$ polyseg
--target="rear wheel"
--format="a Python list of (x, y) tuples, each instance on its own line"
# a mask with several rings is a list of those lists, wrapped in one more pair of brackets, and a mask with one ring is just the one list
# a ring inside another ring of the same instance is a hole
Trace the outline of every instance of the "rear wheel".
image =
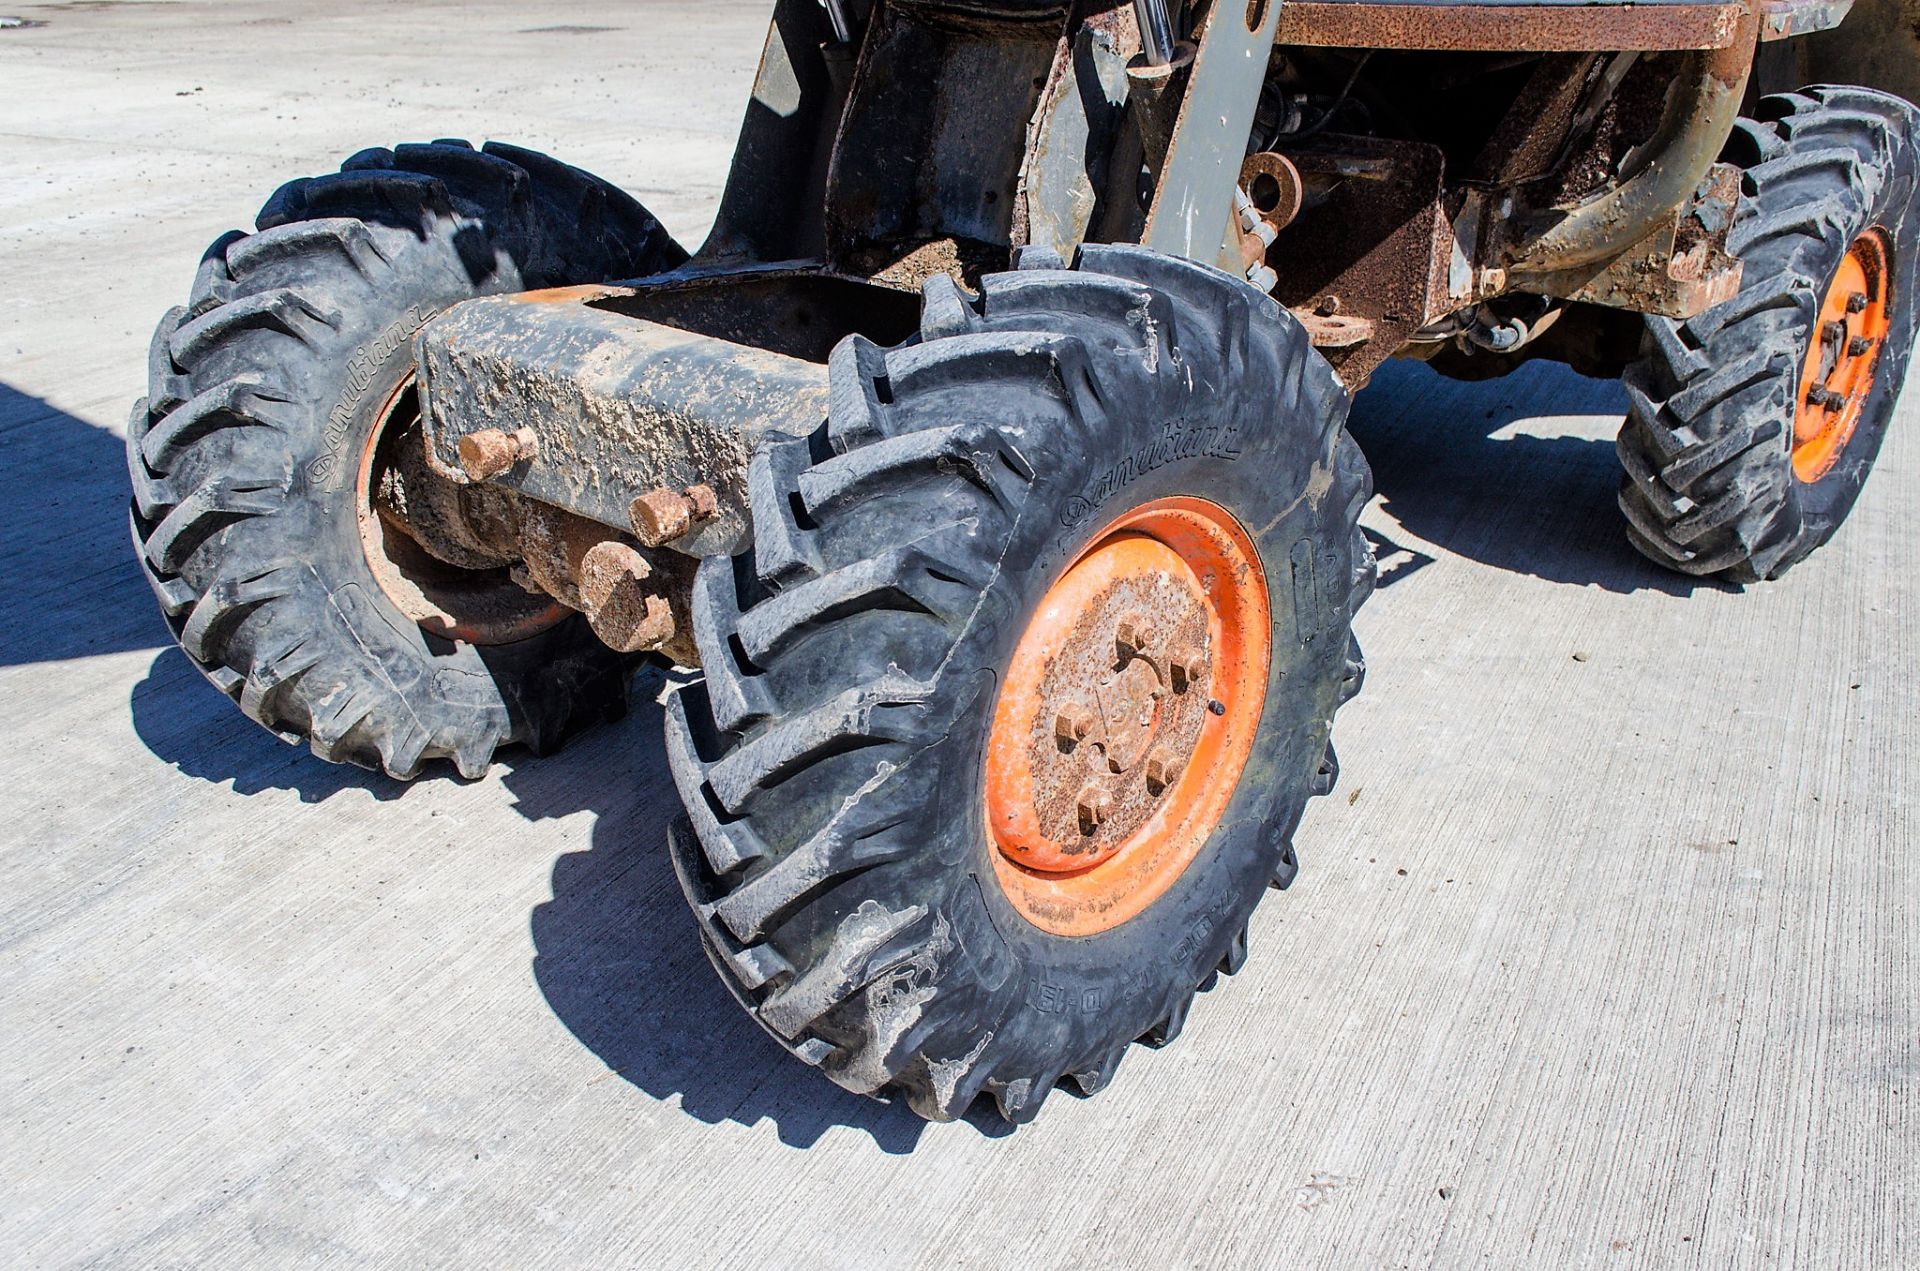
[(1817, 88), (1765, 99), (1757, 118), (1740, 122), (1727, 156), (1745, 169), (1744, 200), (1729, 244), (1746, 268), (1738, 297), (1685, 323), (1649, 318), (1646, 357), (1626, 374), (1631, 411), (1618, 443), (1627, 474), (1619, 497), (1634, 545), (1655, 561), (1688, 573), (1750, 582), (1779, 576), (1831, 538), (1851, 510), (1879, 451), (1905, 378), (1919, 316), (1920, 254), (1913, 251), (1920, 166), (1912, 105), (1863, 88)]
[(921, 341), (888, 351), (853, 338), (833, 356), (831, 418), (816, 434), (768, 444), (751, 464), (754, 550), (701, 565), (694, 618), (707, 678), (672, 699), (667, 748), (691, 823), (674, 834), (673, 855), (717, 968), (756, 1019), (792, 1050), (853, 1091), (905, 1098), (922, 1116), (950, 1120), (986, 1094), (1009, 1119), (1026, 1120), (1063, 1079), (1090, 1093), (1107, 1084), (1130, 1043), (1171, 1041), (1200, 986), (1245, 959), (1247, 919), (1266, 888), (1294, 877), (1293, 833), (1308, 797), (1333, 783), (1330, 719), (1363, 678), (1350, 618), (1372, 586), (1372, 557), (1355, 524), (1370, 478), (1343, 426), (1348, 396), (1302, 331), (1267, 299), (1224, 274), (1134, 248), (1088, 247), (1077, 271), (1045, 266), (989, 277), (977, 299), (939, 278), (927, 288)]
[(550, 158), (508, 146), (439, 142), (361, 152), (336, 174), (287, 184), (262, 209), (257, 234), (227, 234), (207, 252), (188, 304), (163, 318), (151, 347), (149, 397), (136, 406), (127, 434), (134, 538), (148, 577), (179, 643), (210, 680), (259, 723), (325, 757), (412, 777), (429, 758), (448, 757), (468, 777), (481, 774), (498, 746), (514, 741), (548, 749), (577, 726), (622, 709), (633, 662), (595, 640), (584, 619), (514, 585), (510, 562), (437, 531), (462, 517), (463, 501), (489, 497), (436, 478), (425, 463), (413, 385), (412, 336), (439, 310), (479, 295), (646, 275), (685, 257), (641, 206), (609, 185)]

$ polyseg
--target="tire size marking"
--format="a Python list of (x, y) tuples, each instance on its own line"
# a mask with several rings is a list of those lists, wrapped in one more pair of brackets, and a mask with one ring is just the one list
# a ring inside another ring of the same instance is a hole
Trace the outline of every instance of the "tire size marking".
[(327, 427), (321, 441), (321, 452), (308, 466), (307, 474), (311, 484), (324, 487), (332, 483), (342, 467), (342, 448), (352, 428), (355, 415), (382, 368), (398, 349), (408, 344), (427, 320), (415, 304), (385, 329), (376, 340), (357, 349), (345, 366), (345, 393), (329, 414)]
[(1062, 526), (1070, 530), (1083, 524), (1120, 491), (1133, 482), (1164, 466), (1181, 460), (1199, 457), (1231, 461), (1240, 458), (1240, 427), (1236, 424), (1190, 424), (1177, 420), (1164, 425), (1160, 437), (1124, 455), (1092, 481), (1084, 491), (1067, 499), (1061, 515)]

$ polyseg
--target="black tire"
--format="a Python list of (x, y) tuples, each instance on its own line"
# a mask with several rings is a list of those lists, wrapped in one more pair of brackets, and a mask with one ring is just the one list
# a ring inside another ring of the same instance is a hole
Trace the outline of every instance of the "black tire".
[[(1729, 245), (1746, 269), (1738, 297), (1686, 322), (1649, 317), (1644, 358), (1625, 374), (1631, 410), (1617, 447), (1627, 471), (1619, 499), (1634, 545), (1654, 561), (1682, 572), (1749, 583), (1778, 577), (1831, 538), (1853, 507), (1879, 450), (1905, 378), (1916, 328), (1920, 254), (1914, 251), (1916, 185), (1920, 167), (1915, 145), (1916, 109), (1900, 99), (1860, 88), (1812, 88), (1762, 100), (1756, 118), (1740, 121), (1725, 156), (1744, 169), (1744, 199)], [(1806, 388), (1800, 382), (1825, 295), (1855, 238), (1873, 228), (1883, 229), (1891, 246), (1890, 330), (1858, 426), (1833, 467), (1815, 482), (1797, 479), (1791, 462), (1795, 414)]]
[[(1063, 1077), (1089, 1094), (1107, 1084), (1129, 1043), (1171, 1041), (1203, 982), (1242, 963), (1249, 915), (1270, 884), (1286, 886), (1296, 871), (1292, 838), (1308, 796), (1330, 791), (1337, 771), (1328, 738), (1333, 714), (1364, 678), (1351, 616), (1373, 587), (1376, 567), (1356, 519), (1371, 490), (1367, 464), (1344, 430), (1349, 395), (1299, 326), (1272, 302), (1226, 274), (1131, 247), (1086, 246), (1078, 269), (1028, 268), (987, 278), (976, 300), (942, 277), (927, 286), (920, 340), (886, 351), (855, 337), (835, 350), (830, 419), (815, 435), (765, 445), (750, 466), (754, 550), (700, 566), (693, 612), (706, 678), (670, 700), (668, 758), (690, 817), (672, 836), (673, 856), (716, 967), (745, 1007), (784, 1045), (851, 1091), (905, 1098), (923, 1117), (951, 1120), (988, 1093), (1006, 1118), (1024, 1122)], [(1102, 526), (1129, 509), (1168, 495), (1200, 495), (1228, 509), (1253, 538), (1273, 592), (1273, 671), (1253, 753), (1220, 827), (1176, 884), (1137, 917), (1095, 936), (1058, 937), (1023, 919), (996, 881), (981, 800), (983, 753), (996, 682), (1043, 594)]]
[(469, 778), (483, 773), (498, 745), (518, 741), (549, 749), (579, 723), (623, 710), (632, 663), (601, 645), (577, 615), (523, 640), (486, 647), (430, 637), (382, 593), (359, 539), (360, 457), (412, 372), (411, 335), (438, 310), (477, 295), (645, 275), (686, 257), (641, 205), (607, 184), (550, 158), (505, 145), (443, 141), (360, 152), (336, 174), (288, 183), (265, 204), (255, 234), (228, 233), (207, 251), (187, 305), (165, 315), (151, 344), (149, 396), (135, 407), (127, 436), (134, 538), (147, 575), (179, 643), (211, 681), (262, 725), (326, 757), (413, 777), (427, 758), (447, 757)]

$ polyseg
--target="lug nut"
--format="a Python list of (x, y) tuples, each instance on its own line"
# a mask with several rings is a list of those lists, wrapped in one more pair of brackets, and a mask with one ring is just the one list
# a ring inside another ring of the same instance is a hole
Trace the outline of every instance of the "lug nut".
[(1105, 790), (1095, 786), (1088, 786), (1081, 792), (1077, 804), (1080, 828), (1083, 835), (1091, 836), (1097, 832), (1111, 814), (1112, 802), (1111, 797)]
[(1143, 617), (1137, 614), (1128, 614), (1117, 623), (1115, 634), (1116, 645), (1123, 656), (1130, 658), (1142, 656), (1147, 645), (1152, 638), (1152, 629)]
[(1873, 348), (1873, 343), (1868, 337), (1853, 337), (1848, 344), (1848, 355), (1857, 358), (1867, 355)]
[(1831, 412), (1836, 412), (1846, 407), (1847, 399), (1842, 394), (1823, 387), (1816, 387), (1809, 391), (1807, 399), (1809, 405)]
[(681, 492), (664, 487), (657, 488), (635, 498), (630, 505), (629, 514), (634, 533), (647, 547), (661, 547), (684, 536), (697, 524), (711, 520), (719, 513), (716, 492), (709, 485), (697, 484)]
[(458, 461), (465, 474), (474, 482), (488, 481), (505, 473), (521, 462), (529, 461), (536, 457), (538, 447), (537, 438), (532, 428), (522, 427), (510, 433), (498, 428), (481, 429), (461, 437), (457, 443)]
[(1157, 747), (1149, 754), (1146, 765), (1146, 779), (1149, 792), (1157, 798), (1178, 781), (1183, 765), (1179, 758), (1164, 748)]
[(1180, 646), (1169, 654), (1168, 665), (1174, 691), (1184, 693), (1190, 687), (1201, 682), (1207, 674), (1208, 666), (1204, 653), (1197, 647), (1189, 644)]
[(1847, 322), (1840, 320), (1834, 320), (1824, 324), (1823, 332), (1826, 338), (1838, 342), (1846, 339), (1849, 333)]
[(1847, 313), (1852, 314), (1859, 314), (1867, 308), (1870, 302), (1870, 297), (1865, 293), (1856, 292), (1849, 295), (1847, 303)]
[(1055, 722), (1055, 734), (1058, 741), (1068, 748), (1087, 737), (1092, 730), (1094, 721), (1091, 712), (1084, 707), (1075, 705), (1064, 708), (1057, 714)]

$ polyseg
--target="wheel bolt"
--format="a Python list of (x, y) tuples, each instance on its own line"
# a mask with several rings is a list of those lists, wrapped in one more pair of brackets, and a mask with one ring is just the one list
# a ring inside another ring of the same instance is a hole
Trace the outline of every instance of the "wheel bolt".
[(1164, 748), (1157, 747), (1148, 757), (1146, 765), (1146, 778), (1149, 792), (1157, 798), (1178, 781), (1183, 765), (1179, 758)]
[(1838, 342), (1846, 339), (1849, 333), (1849, 329), (1847, 323), (1841, 320), (1834, 320), (1825, 324), (1824, 333), (1826, 338)]
[(1831, 412), (1836, 412), (1844, 408), (1847, 400), (1842, 394), (1823, 387), (1817, 387), (1809, 391), (1807, 400), (1809, 405)]
[(1847, 310), (1849, 314), (1859, 314), (1867, 308), (1870, 302), (1870, 297), (1865, 293), (1856, 292), (1849, 295), (1847, 303)]
[(1203, 680), (1208, 670), (1206, 658), (1198, 647), (1189, 644), (1180, 646), (1169, 654), (1168, 665), (1174, 691), (1183, 693)]
[(661, 547), (686, 535), (696, 524), (713, 519), (718, 513), (717, 495), (711, 487), (701, 483), (681, 492), (662, 487), (646, 492), (633, 500), (629, 509), (630, 522), (636, 536), (647, 547)]
[(1116, 626), (1115, 640), (1121, 655), (1130, 658), (1142, 656), (1153, 635), (1151, 628), (1144, 618), (1137, 614), (1129, 614), (1121, 619)]
[(1094, 721), (1091, 712), (1082, 706), (1072, 705), (1061, 710), (1055, 718), (1055, 738), (1066, 747), (1070, 748), (1086, 737), (1092, 730)]
[(457, 456), (462, 469), (473, 482), (488, 481), (505, 473), (521, 462), (533, 459), (537, 453), (537, 437), (531, 428), (523, 427), (510, 433), (498, 428), (485, 428), (461, 437), (457, 443)]
[(1868, 337), (1854, 337), (1848, 344), (1848, 355), (1856, 358), (1864, 356), (1872, 350), (1874, 344)]
[(1090, 836), (1096, 833), (1111, 815), (1112, 803), (1111, 796), (1102, 788), (1090, 785), (1081, 792), (1077, 804), (1080, 828), (1083, 835)]

